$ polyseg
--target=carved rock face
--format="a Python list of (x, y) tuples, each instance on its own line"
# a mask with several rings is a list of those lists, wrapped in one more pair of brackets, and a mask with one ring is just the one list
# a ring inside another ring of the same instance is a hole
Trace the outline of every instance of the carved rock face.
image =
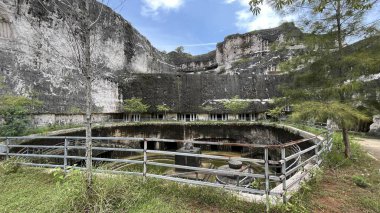
[(12, 30), (10, 21), (9, 16), (9, 12), (7, 8), (5, 7), (4, 3), (0, 2), (0, 38), (11, 39), (13, 36), (13, 30)]

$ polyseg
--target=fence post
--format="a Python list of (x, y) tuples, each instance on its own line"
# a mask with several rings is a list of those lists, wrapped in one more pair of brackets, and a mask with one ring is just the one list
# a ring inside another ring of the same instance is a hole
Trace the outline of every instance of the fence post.
[(269, 163), (268, 148), (265, 148), (264, 152), (265, 164), (265, 187), (266, 203), (266, 212), (269, 212), (270, 205), (269, 194)]
[[(331, 151), (331, 145), (332, 141), (331, 138), (329, 138), (333, 136), (333, 130), (332, 129), (328, 129), (327, 138), (327, 150), (330, 151)], [(331, 142), (329, 141), (331, 140)]]
[(9, 158), (9, 139), (7, 136), (6, 141), (6, 160), (10, 159)]
[(286, 174), (286, 150), (283, 146), (281, 149), (281, 153), (282, 163), (283, 161), (282, 165), (282, 169), (281, 170), (283, 178), (282, 182), (283, 188), (283, 203), (286, 203), (287, 201), (287, 192), (286, 179), (287, 181)]
[(68, 149), (67, 151), (68, 141), (66, 137), (65, 136), (64, 147), (64, 166), (63, 164), (64, 168), (64, 173), (66, 176), (67, 172), (67, 165), (68, 165), (67, 161)]
[[(319, 146), (317, 142), (315, 149), (316, 161), (316, 162), (319, 166), (318, 161), (319, 163), (319, 156), (318, 151), (319, 153)], [(323, 149), (323, 141), (320, 143), (319, 143), (322, 147), (322, 151)]]
[(144, 148), (143, 153), (144, 157), (143, 166), (143, 178), (144, 182), (146, 181), (147, 165), (147, 141), (148, 140), (144, 139)]

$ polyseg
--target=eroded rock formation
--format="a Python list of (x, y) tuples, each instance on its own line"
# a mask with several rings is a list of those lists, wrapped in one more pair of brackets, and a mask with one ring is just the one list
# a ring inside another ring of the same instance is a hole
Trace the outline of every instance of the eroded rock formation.
[[(127, 21), (107, 7), (99, 3), (93, 9), (92, 19), (96, 20), (98, 12), (102, 11), (93, 33), (92, 61), (96, 77), (93, 92), (94, 108), (96, 113), (117, 113), (122, 111), (120, 106), (124, 98), (139, 97), (151, 106), (153, 112), (157, 104), (166, 104), (179, 112), (198, 112), (201, 105), (211, 100), (230, 98), (237, 95), (244, 99), (259, 100), (256, 104), (251, 104), (250, 111), (265, 111), (268, 105), (262, 101), (278, 95), (276, 87), (287, 78), (280, 75), (267, 75), (275, 73), (277, 64), (294, 54), (293, 50), (279, 51), (271, 51), (271, 45), (303, 34), (292, 24), (284, 24), (277, 28), (229, 36), (221, 43), (217, 45), (216, 50), (206, 54), (197, 56), (173, 53), (165, 54), (154, 48), (147, 39), (134, 29)], [(73, 44), (72, 28), (69, 24), (76, 24), (76, 14), (67, 15), (67, 7), (58, 1), (20, 0), (0, 0), (0, 75), (5, 78), (6, 90), (15, 94), (38, 98), (45, 104), (35, 113), (46, 114), (65, 114), (84, 109), (84, 87), (78, 67), (75, 63), (75, 50)], [(68, 1), (81, 8), (77, 0)]]

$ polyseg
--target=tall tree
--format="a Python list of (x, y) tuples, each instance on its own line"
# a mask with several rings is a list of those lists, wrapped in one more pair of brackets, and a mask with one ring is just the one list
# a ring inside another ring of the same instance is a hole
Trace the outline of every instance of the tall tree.
[[(375, 0), (360, 1), (356, 0), (319, 0), (315, 1), (309, 0), (306, 1), (302, 0), (273, 0), (268, 2), (279, 10), (284, 10), (287, 6), (291, 6), (291, 10), (299, 9), (305, 14), (311, 14), (303, 16), (303, 22), (312, 36), (320, 38), (323, 37), (332, 39), (328, 43), (332, 44), (337, 43), (332, 47), (323, 47), (323, 43), (318, 43), (310, 48), (312, 50), (325, 48), (324, 54), (314, 54), (312, 60), (299, 60), (298, 65), (302, 64), (309, 72), (302, 72), (292, 73), (294, 81), (283, 90), (285, 95), (291, 103), (296, 104), (295, 111), (293, 117), (306, 119), (307, 118), (329, 118), (338, 123), (342, 130), (343, 140), (345, 147), (345, 156), (350, 158), (351, 154), (348, 133), (348, 128), (356, 121), (366, 119), (365, 114), (355, 110), (355, 106), (358, 102), (357, 96), (362, 88), (362, 84), (356, 79), (348, 79), (346, 74), (353, 69), (344, 59), (344, 44), (347, 38), (354, 36), (361, 36), (366, 33), (373, 31), (374, 22), (369, 24), (363, 24), (363, 16), (379, 1)], [(257, 15), (261, 12), (260, 7), (264, 0), (251, 0), (249, 4), (253, 13)]]
[[(86, 176), (88, 189), (91, 189), (92, 183), (92, 106), (93, 102), (92, 97), (92, 84), (95, 79), (94, 76), (94, 69), (92, 65), (93, 59), (92, 54), (94, 46), (91, 37), (93, 33), (93, 30), (101, 17), (104, 5), (95, 0), (79, 0), (81, 1), (67, 0), (63, 1), (59, 0), (53, 0), (52, 2), (38, 1), (43, 9), (51, 15), (55, 15), (57, 13), (62, 16), (65, 27), (68, 31), (70, 48), (72, 51), (68, 57), (66, 53), (59, 52), (52, 42), (45, 38), (45, 40), (50, 48), (57, 53), (57, 57), (61, 57), (73, 66), (79, 70), (82, 76), (78, 76), (78, 80), (82, 78), (85, 89), (86, 125)], [(54, 5), (54, 7), (49, 7), (49, 5)], [(39, 32), (42, 36), (43, 36), (43, 32)]]

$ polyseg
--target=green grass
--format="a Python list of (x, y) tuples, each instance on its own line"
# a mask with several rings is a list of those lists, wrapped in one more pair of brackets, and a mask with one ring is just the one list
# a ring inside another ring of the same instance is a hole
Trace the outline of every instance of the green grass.
[[(349, 160), (344, 157), (344, 146), (342, 140), (341, 132), (335, 132), (333, 135), (334, 142), (331, 152), (324, 156), (324, 160), (320, 171), (306, 184), (302, 187), (300, 191), (293, 196), (288, 204), (281, 207), (281, 211), (288, 212), (376, 212), (380, 212), (380, 162), (374, 160), (367, 155), (356, 141), (354, 135), (350, 134), (352, 156)], [(297, 128), (305, 129), (298, 125)]]
[(149, 179), (144, 183), (141, 177), (129, 176), (107, 175), (99, 175), (95, 176), (92, 192), (90, 196), (86, 196), (86, 191), (85, 182), (80, 172), (73, 172), (73, 174), (65, 178), (61, 178), (61, 175), (53, 175), (61, 172), (56, 172), (49, 174), (46, 169), (28, 168), (20, 168), (17, 172), (5, 174), (4, 168), (0, 170), (0, 212), (115, 212), (230, 212), (263, 212), (265, 207), (261, 204), (256, 204), (242, 201), (232, 194), (226, 191), (214, 188), (204, 187), (197, 187), (186, 185), (155, 179)]
[(37, 134), (45, 134), (49, 132), (54, 131), (66, 129), (68, 129), (82, 127), (83, 127), (83, 125), (75, 124), (69, 124), (65, 125), (52, 125), (37, 127), (31, 128), (27, 130), (26, 135)]

